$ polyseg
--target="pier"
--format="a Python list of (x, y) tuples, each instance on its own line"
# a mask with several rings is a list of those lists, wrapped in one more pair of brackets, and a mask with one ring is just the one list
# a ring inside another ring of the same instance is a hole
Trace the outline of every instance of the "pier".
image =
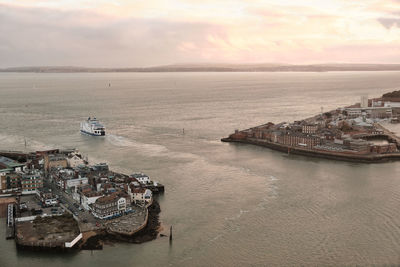
[(10, 203), (12, 204), (8, 204), (7, 213), (7, 218), (6, 235), (6, 239), (14, 239), (15, 235), (15, 227), (14, 210), (14, 204)]

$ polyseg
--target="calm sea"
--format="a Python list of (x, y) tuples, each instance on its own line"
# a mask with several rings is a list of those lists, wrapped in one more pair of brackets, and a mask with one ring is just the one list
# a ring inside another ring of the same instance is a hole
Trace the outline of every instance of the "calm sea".
[[(362, 94), (377, 97), (386, 92), (400, 88), (400, 72), (327, 72), (323, 73), (127, 73), (71, 74), (26, 74), (0, 73), (0, 149), (23, 150), (26, 138), (28, 150), (76, 147), (92, 161), (109, 163), (113, 169), (126, 173), (142, 171), (166, 186), (166, 193), (160, 199), (162, 211), (160, 217), (165, 229), (173, 225), (175, 237), (171, 246), (165, 237), (141, 245), (119, 244), (106, 246), (102, 251), (82, 251), (75, 254), (48, 254), (17, 251), (13, 240), (5, 241), (4, 218), (0, 224), (0, 266), (204, 266), (331, 265), (400, 264), (400, 162), (368, 165), (306, 158), (301, 156), (288, 155), (255, 146), (221, 143), (220, 138), (225, 137), (236, 129), (242, 129), (268, 122), (277, 122), (298, 120), (318, 113), (358, 102)], [(106, 125), (108, 134), (104, 139), (80, 135), (78, 123), (90, 116), (96, 116)]]

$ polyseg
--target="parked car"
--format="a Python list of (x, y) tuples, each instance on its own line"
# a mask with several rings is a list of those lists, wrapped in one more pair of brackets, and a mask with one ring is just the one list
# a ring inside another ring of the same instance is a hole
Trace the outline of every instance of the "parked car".
[(32, 214), (35, 215), (39, 215), (43, 213), (43, 210), (41, 209), (32, 209)]

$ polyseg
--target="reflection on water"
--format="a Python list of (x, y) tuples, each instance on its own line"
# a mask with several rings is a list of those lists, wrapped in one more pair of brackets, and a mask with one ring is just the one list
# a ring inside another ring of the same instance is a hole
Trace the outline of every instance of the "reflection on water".
[[(122, 244), (107, 247), (102, 251), (84, 251), (66, 255), (17, 252), (13, 241), (4, 240), (4, 231), (0, 231), (0, 266), (116, 266), (204, 266), (333, 265), (398, 264), (400, 247), (400, 216), (398, 212), (400, 197), (399, 163), (391, 163), (368, 165), (333, 161), (285, 154), (257, 146), (221, 143), (219, 139), (226, 136), (236, 128), (244, 129), (270, 121), (275, 122), (298, 120), (316, 114), (323, 107), (328, 110), (358, 102), (361, 94), (376, 97), (399, 86), (400, 76), (397, 72), (352, 72), (330, 73), (149, 73), (47, 74), (0, 74), (0, 140), (2, 148), (23, 150), (26, 137), (28, 149), (63, 148), (77, 147), (90, 161), (109, 162), (113, 169), (127, 173), (142, 171), (166, 185), (166, 193), (159, 199), (162, 211), (160, 216), (167, 235), (170, 225), (174, 230), (174, 239), (171, 245), (166, 237), (142, 245)], [(79, 134), (79, 122), (94, 114), (107, 126), (108, 135), (102, 139)]]

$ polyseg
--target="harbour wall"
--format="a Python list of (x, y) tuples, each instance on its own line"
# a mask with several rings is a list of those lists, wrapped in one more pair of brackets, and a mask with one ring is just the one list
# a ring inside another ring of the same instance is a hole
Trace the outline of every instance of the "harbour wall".
[(354, 162), (361, 163), (382, 163), (390, 161), (400, 160), (400, 153), (390, 154), (378, 154), (370, 155), (350, 154), (330, 152), (321, 151), (317, 150), (311, 150), (300, 148), (295, 147), (291, 147), (284, 145), (267, 141), (263, 141), (255, 139), (240, 139), (224, 138), (220, 140), (223, 142), (232, 142), (249, 144), (267, 147), (271, 149), (291, 154), (293, 154), (314, 157), (344, 161)]

